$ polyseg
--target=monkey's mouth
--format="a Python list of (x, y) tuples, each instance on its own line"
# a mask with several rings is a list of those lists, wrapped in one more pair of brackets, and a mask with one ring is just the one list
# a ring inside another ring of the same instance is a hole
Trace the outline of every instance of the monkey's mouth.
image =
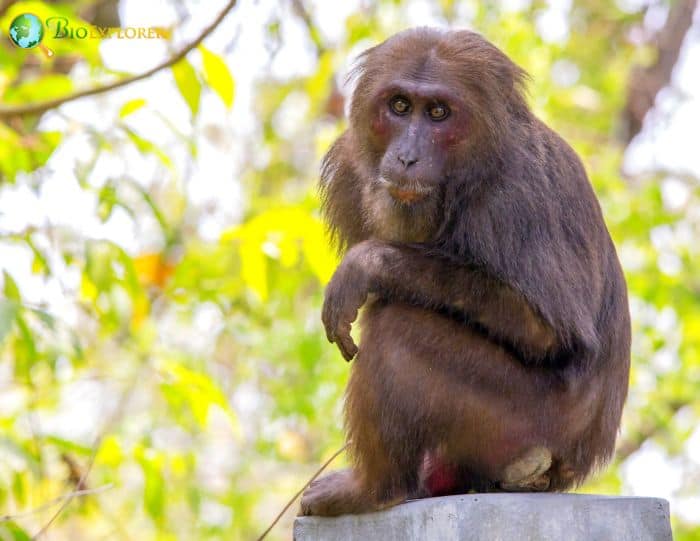
[(401, 203), (410, 204), (419, 202), (427, 198), (431, 190), (421, 186), (412, 186), (400, 187), (383, 177), (379, 179), (380, 184), (385, 187), (392, 198)]
[(423, 192), (416, 191), (408, 189), (401, 189), (393, 186), (388, 188), (390, 195), (395, 199), (401, 202), (406, 203), (414, 203), (422, 200), (427, 197), (427, 193)]

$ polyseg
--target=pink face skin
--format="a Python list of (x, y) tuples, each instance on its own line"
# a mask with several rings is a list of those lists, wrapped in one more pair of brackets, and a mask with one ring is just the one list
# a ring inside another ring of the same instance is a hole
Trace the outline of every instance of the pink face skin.
[(378, 91), (370, 124), (374, 145), (383, 155), (379, 168), (379, 180), (396, 200), (408, 204), (420, 201), (436, 188), (445, 177), (448, 156), (455, 151), (459, 144), (465, 142), (469, 134), (469, 120), (466, 109), (457, 95), (440, 83), (397, 80), (383, 87)]

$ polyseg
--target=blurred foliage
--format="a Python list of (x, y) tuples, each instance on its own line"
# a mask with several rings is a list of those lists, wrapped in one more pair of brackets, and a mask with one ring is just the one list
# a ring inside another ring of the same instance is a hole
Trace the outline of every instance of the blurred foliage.
[[(0, 503), (0, 539), (24, 540), (39, 531), (59, 508), (56, 498), (80, 489), (96, 492), (74, 498), (50, 528), (52, 539), (253, 539), (324, 459), (342, 445), (341, 402), (349, 367), (326, 341), (318, 318), (323, 288), (337, 261), (320, 221), (315, 188), (319, 157), (343, 128), (342, 76), (349, 57), (410, 24), (410, 4), (426, 5), (439, 23), (478, 28), (531, 73), (530, 100), (535, 111), (576, 147), (588, 169), (627, 272), (635, 321), (632, 384), (621, 440), (621, 458), (627, 458), (643, 447), (656, 449), (683, 471), (676, 495), (690, 497), (700, 484), (700, 466), (687, 457), (685, 444), (700, 416), (700, 262), (696, 240), (699, 228), (697, 179), (660, 171), (645, 178), (623, 179), (620, 173), (624, 149), (617, 136), (629, 68), (650, 61), (650, 47), (635, 45), (630, 37), (643, 29), (644, 11), (602, 0), (574, 1), (560, 13), (563, 33), (555, 40), (538, 31), (538, 22), (554, 8), (542, 2), (520, 2), (517, 8), (476, 1), (405, 2), (386, 0), (363, 3), (346, 17), (341, 37), (329, 37), (315, 21), (315, 9), (283, 4), (264, 22), (269, 66), (280, 52), (291, 24), (301, 28), (316, 61), (310, 73), (288, 77), (263, 76), (254, 82), (254, 128), (233, 141), (240, 162), (221, 199), (239, 197), (239, 215), (212, 238), (201, 226), (217, 209), (196, 199), (190, 177), (205, 144), (225, 144), (228, 123), (235, 123), (236, 66), (220, 51), (201, 46), (171, 68), (167, 101), (180, 100), (190, 116), (185, 133), (160, 102), (114, 94), (99, 98), (103, 123), (82, 122), (70, 107), (46, 113), (64, 124), (27, 117), (0, 122), (0, 199), (23, 186), (38, 195), (54, 173), (51, 160), (68, 152), (69, 139), (85, 142), (70, 175), (93, 208), (97, 224), (127, 223), (139, 238), (129, 247), (89, 230), (47, 222), (0, 230), (0, 246), (29, 257), (28, 277), (3, 270), (0, 303)], [(46, 40), (53, 58), (0, 42), (0, 104), (11, 105), (52, 98), (116, 74), (104, 64), (98, 40)], [(0, 29), (19, 13), (29, 11), (43, 18), (60, 15), (79, 25), (88, 1), (76, 2), (20, 2), (1, 13)], [(581, 489), (614, 493), (624, 491), (624, 464), (618, 462)], [(687, 196), (680, 205), (668, 205), (663, 189), (666, 182), (680, 183)], [(674, 520), (676, 540), (700, 539), (698, 526)], [(270, 538), (288, 539), (293, 517), (291, 511)], [(244, 22), (236, 10), (224, 23), (233, 35)], [(203, 104), (214, 95), (221, 113), (205, 117)], [(164, 139), (149, 134), (146, 125), (157, 121), (166, 127)], [(201, 9), (197, 2), (176, 2), (180, 9)], [(295, 125), (281, 127), (291, 115)]]

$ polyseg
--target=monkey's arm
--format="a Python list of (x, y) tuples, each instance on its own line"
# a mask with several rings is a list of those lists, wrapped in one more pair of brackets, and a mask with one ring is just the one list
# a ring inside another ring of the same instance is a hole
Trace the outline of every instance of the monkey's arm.
[(329, 341), (336, 342), (346, 360), (350, 360), (358, 352), (350, 334), (350, 329), (359, 309), (365, 303), (369, 292), (390, 300), (400, 300), (433, 309), (462, 314), (482, 327), (492, 337), (516, 350), (522, 357), (532, 360), (539, 360), (555, 354), (563, 348), (558, 330), (545, 320), (517, 290), (472, 266), (457, 264), (445, 258), (437, 257), (418, 247), (394, 245), (367, 239), (349, 250), (327, 287), (322, 317)]

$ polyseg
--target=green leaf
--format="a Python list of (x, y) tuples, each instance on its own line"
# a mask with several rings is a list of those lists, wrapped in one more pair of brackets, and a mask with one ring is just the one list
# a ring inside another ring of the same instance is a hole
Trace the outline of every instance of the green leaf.
[(15, 301), (7, 300), (0, 300), (0, 345), (11, 330), (18, 312), (19, 305)]
[(55, 445), (60, 451), (73, 453), (74, 454), (78, 454), (82, 456), (89, 457), (92, 453), (93, 449), (89, 446), (82, 445), (73, 441), (69, 440), (53, 435), (46, 435), (43, 439), (48, 443)]
[(16, 501), (22, 505), (26, 502), (26, 498), (25, 475), (21, 472), (15, 471), (12, 475), (12, 483), (11, 487), (13, 496)]
[(0, 124), (0, 175), (4, 175), (10, 182), (14, 182), (17, 172), (32, 172), (45, 164), (61, 140), (61, 134), (57, 132), (38, 132), (26, 135), (22, 135)]
[(185, 100), (193, 116), (196, 116), (199, 108), (201, 89), (201, 84), (193, 67), (185, 58), (172, 66), (172, 72), (177, 86), (181, 94)]
[(31, 311), (46, 327), (54, 331), (56, 326), (56, 321), (54, 317), (49, 313), (45, 311), (36, 308), (32, 308)]
[(163, 518), (163, 514), (165, 506), (165, 483), (162, 472), (163, 462), (161, 458), (150, 450), (139, 447), (135, 450), (136, 458), (141, 466), (144, 477), (144, 504), (147, 514), (156, 522), (160, 522)]
[(3, 271), (4, 285), (4, 293), (7, 298), (19, 302), (17, 303), (21, 302), (21, 296), (18, 287), (16, 283), (10, 274), (5, 270)]
[[(118, 197), (116, 188), (113, 182), (109, 181), (100, 189), (98, 196), (98, 204), (97, 213), (102, 223), (106, 222), (110, 217), (115, 206), (118, 202)], [(142, 150), (141, 144), (140, 140), (138, 143), (132, 139), (139, 150)]]
[(15, 341), (15, 347), (13, 352), (15, 364), (15, 375), (22, 377), (27, 377), (30, 369), (37, 359), (37, 345), (33, 334), (29, 326), (22, 315), (18, 313), (15, 319), (19, 334), (20, 340)]
[(199, 49), (202, 56), (204, 74), (204, 78), (207, 84), (216, 92), (227, 107), (230, 109), (233, 103), (235, 87), (234, 80), (228, 67), (222, 57), (200, 45)]
[(119, 112), (119, 117), (123, 118), (131, 114), (141, 108), (147, 103), (145, 99), (139, 98), (128, 101), (121, 108)]
[(167, 168), (172, 170), (174, 166), (170, 158), (162, 149), (152, 142), (140, 136), (130, 129), (123, 127), (124, 130), (131, 141), (138, 149), (142, 154), (154, 154)]
[(11, 521), (0, 524), (0, 539), (10, 541), (31, 541), (31, 537), (27, 532), (14, 522)]
[(204, 427), (207, 422), (208, 413), (211, 406), (218, 406), (228, 419), (231, 427), (236, 435), (240, 435), (240, 426), (237, 418), (229, 404), (225, 395), (213, 379), (208, 374), (192, 370), (183, 365), (173, 361), (165, 363), (163, 368), (170, 377), (170, 382), (162, 384), (163, 391), (168, 394), (171, 400), (185, 402), (190, 408), (195, 420), (200, 427)]
[(49, 276), (52, 273), (47, 259), (43, 253), (36, 245), (31, 235), (26, 235), (25, 240), (33, 252), (32, 272), (36, 273), (40, 273), (45, 276)]
[(45, 100), (62, 97), (72, 92), (74, 86), (72, 80), (69, 76), (61, 74), (51, 74), (24, 82), (14, 86), (10, 86), (3, 96), (3, 102), (8, 104), (25, 103)]

